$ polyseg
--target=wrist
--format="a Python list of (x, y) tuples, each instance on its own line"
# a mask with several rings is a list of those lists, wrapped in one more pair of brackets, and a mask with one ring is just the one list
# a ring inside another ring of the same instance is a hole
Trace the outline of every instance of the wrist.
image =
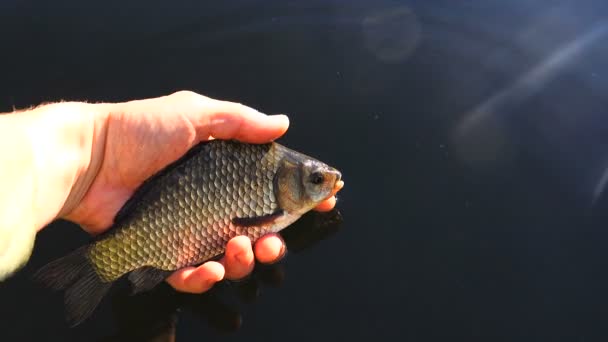
[(34, 184), (34, 193), (33, 212), (35, 216), (36, 226), (38, 231), (55, 219), (65, 216), (76, 206), (85, 194), (96, 173), (100, 163), (94, 157), (95, 152), (104, 146), (103, 142), (99, 147), (97, 142), (105, 137), (102, 104), (91, 104), (75, 102), (65, 102), (41, 106), (23, 114), (23, 119), (28, 122), (27, 128), (33, 156)]

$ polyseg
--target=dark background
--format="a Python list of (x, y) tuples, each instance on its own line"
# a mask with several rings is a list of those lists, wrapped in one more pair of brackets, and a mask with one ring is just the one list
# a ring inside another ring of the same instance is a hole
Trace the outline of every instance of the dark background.
[[(281, 286), (260, 285), (257, 301), (242, 301), (234, 284), (219, 285), (213, 295), (181, 298), (186, 303), (202, 300), (203, 316), (186, 307), (179, 311), (175, 333), (178, 341), (210, 340), (323, 341), (343, 340), (458, 341), (607, 341), (608, 249), (606, 182), (608, 178), (608, 4), (604, 1), (455, 0), (435, 1), (242, 1), (9, 1), (0, 2), (0, 111), (60, 100), (117, 101), (164, 95), (185, 88), (213, 97), (241, 102), (269, 113), (289, 113), (292, 125), (282, 142), (340, 168), (346, 183), (337, 205), (345, 219), (338, 233), (300, 253), (290, 253), (281, 265), (285, 278)], [(67, 223), (58, 223), (40, 233), (32, 260), (22, 272), (0, 286), (0, 332), (2, 340), (95, 340), (121, 333), (121, 316), (140, 317), (120, 307), (131, 299), (106, 301), (90, 320), (73, 330), (64, 325), (61, 296), (33, 285), (28, 277), (37, 267), (87, 241), (86, 234)], [(240, 329), (226, 334), (209, 322), (221, 316), (213, 298), (221, 298), (242, 312)], [(181, 303), (168, 290), (143, 301), (150, 311), (168, 304), (170, 312)]]

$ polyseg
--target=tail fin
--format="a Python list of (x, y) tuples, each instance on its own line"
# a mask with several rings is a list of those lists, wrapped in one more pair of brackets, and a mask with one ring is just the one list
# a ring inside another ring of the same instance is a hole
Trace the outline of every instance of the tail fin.
[(86, 258), (87, 246), (83, 246), (66, 256), (53, 261), (46, 265), (36, 272), (34, 276), (35, 280), (50, 287), (55, 290), (65, 290), (64, 298), (66, 309), (66, 318), (69, 324), (73, 327), (79, 324), (87, 318), (95, 309), (112, 284), (101, 281), (88, 259)]

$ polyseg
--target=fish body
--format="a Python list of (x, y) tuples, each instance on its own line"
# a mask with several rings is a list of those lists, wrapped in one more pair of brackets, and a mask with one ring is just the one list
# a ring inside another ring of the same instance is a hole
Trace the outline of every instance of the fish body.
[(64, 289), (68, 321), (74, 326), (90, 315), (113, 282), (128, 274), (135, 293), (151, 289), (175, 270), (188, 266), (200, 264), (224, 253), (226, 243), (235, 236), (244, 235), (255, 241), (262, 235), (282, 230), (331, 195), (341, 181), (341, 174), (324, 163), (276, 143), (260, 144), (249, 144), (232, 141), (212, 140), (193, 147), (185, 156), (145, 182), (117, 214), (112, 227), (104, 234), (65, 257), (52, 262), (40, 270), (35, 277), (55, 289)]

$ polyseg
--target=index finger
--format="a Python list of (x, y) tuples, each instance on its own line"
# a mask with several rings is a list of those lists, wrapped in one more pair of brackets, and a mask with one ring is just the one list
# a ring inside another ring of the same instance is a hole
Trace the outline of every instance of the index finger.
[(326, 212), (330, 211), (334, 208), (336, 203), (336, 199), (335, 196), (333, 196), (325, 200), (315, 207), (314, 210), (321, 212)]

